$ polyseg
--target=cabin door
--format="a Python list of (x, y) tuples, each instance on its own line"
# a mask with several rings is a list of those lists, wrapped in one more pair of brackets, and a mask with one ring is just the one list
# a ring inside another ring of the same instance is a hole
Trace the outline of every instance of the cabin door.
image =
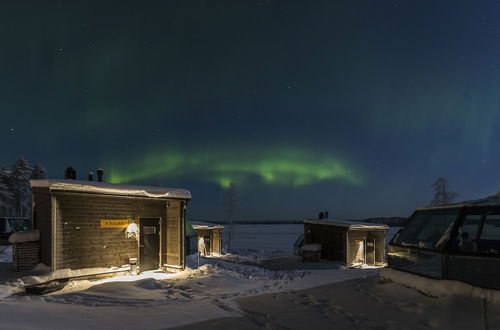
[(212, 251), (211, 250), (211, 239), (210, 235), (206, 235), (204, 236), (205, 248), (205, 255), (210, 255)]
[(139, 262), (140, 271), (153, 270), (160, 268), (159, 254), (160, 255), (160, 218), (140, 218), (140, 229), (139, 252), (140, 257)]
[(373, 238), (368, 237), (366, 240), (366, 257), (365, 261), (367, 265), (371, 266), (375, 266), (375, 239)]

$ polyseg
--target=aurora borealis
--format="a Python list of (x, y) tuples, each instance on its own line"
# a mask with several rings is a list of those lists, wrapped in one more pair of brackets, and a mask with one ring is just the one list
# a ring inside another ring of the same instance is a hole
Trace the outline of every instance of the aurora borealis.
[(239, 219), (300, 219), (328, 209), (333, 217), (348, 218), (408, 215), (415, 206), (427, 204), (432, 197), (431, 183), (439, 176), (447, 177), (453, 190), (460, 194), (459, 199), (479, 198), (495, 192), (500, 186), (497, 171), (500, 165), (497, 143), (500, 137), (500, 5), (492, 1), (223, 1), (207, 0), (203, 1), (70, 1), (3, 1), (0, 12), (0, 114), (0, 166), (6, 166), (22, 155), (32, 162), (43, 162), (52, 178), (62, 178), (64, 167), (74, 166), (80, 179), (84, 179), (87, 171), (103, 167), (107, 181), (187, 188), (194, 194), (189, 216), (208, 219), (223, 215), (223, 196), (230, 181), (236, 184), (240, 200)]
[(159, 177), (171, 179), (194, 175), (209, 182), (217, 183), (223, 188), (228, 188), (231, 182), (241, 184), (247, 184), (252, 177), (257, 177), (265, 184), (295, 187), (312, 184), (329, 180), (341, 180), (350, 184), (358, 185), (362, 183), (361, 179), (343, 164), (329, 155), (319, 155), (295, 149), (288, 150), (281, 148), (275, 150), (268, 148), (262, 151), (258, 150), (251, 152), (240, 150), (233, 151), (229, 150), (208, 151), (204, 150), (192, 150), (188, 153), (176, 152), (171, 151), (158, 154), (148, 155), (143, 162), (138, 163), (120, 170), (111, 166), (110, 183), (127, 183)]

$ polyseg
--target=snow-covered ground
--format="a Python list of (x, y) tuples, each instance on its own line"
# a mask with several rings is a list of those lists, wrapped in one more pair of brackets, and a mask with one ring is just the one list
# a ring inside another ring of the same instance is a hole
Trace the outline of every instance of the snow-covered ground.
[[(42, 328), (59, 329), (151, 329), (168, 328), (219, 319), (236, 318), (248, 315), (241, 309), (238, 301), (246, 297), (283, 292), (293, 292), (353, 279), (373, 277), (378, 273), (377, 269), (359, 269), (347, 270), (334, 263), (321, 265), (323, 269), (312, 267), (295, 267), (296, 263), (283, 263), (288, 258), (276, 259), (277, 267), (259, 267), (259, 261), (272, 262), (267, 258), (290, 255), (294, 242), (303, 229), (303, 225), (236, 225), (235, 230), (233, 255), (228, 261), (218, 258), (202, 258), (198, 269), (196, 257), (190, 257), (188, 269), (180, 273), (168, 274), (156, 272), (148, 272), (133, 276), (121, 276), (98, 280), (73, 280), (63, 290), (43, 296), (32, 296), (22, 293), (22, 285), (42, 278), (33, 277), (20, 280), (9, 269), (8, 264), (4, 263), (0, 274), (10, 274), (8, 278), (0, 279), (0, 329), (38, 329)], [(7, 247), (0, 247), (0, 262), (11, 262), (12, 250)], [(258, 261), (253, 264), (241, 264), (247, 260)], [(239, 258), (234, 251), (242, 252)]]
[(11, 245), (7, 245), (5, 246), (0, 246), (0, 263), (8, 263), (12, 262), (12, 247)]
[[(240, 317), (242, 313), (234, 299), (268, 293), (302, 289), (350, 279), (375, 275), (378, 270), (303, 270), (273, 271), (250, 265), (245, 265), (214, 259), (202, 259), (199, 269), (189, 269), (183, 272), (172, 274), (146, 272), (140, 275), (115, 277), (97, 281), (73, 281), (62, 290), (43, 296), (30, 296), (23, 293), (6, 296), (20, 290), (20, 281), (11, 282), (0, 287), (4, 294), (4, 298), (0, 300), (0, 329), (37, 329), (41, 328), (62, 329), (107, 329), (111, 328), (128, 329), (152, 329), (165, 328), (204, 321), (215, 318)], [(193, 266), (197, 261), (193, 258), (190, 262)]]

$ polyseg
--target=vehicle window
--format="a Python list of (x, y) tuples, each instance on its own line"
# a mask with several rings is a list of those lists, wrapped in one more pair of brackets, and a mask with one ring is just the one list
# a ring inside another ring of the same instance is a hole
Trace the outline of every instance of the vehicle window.
[(485, 220), (478, 244), (478, 251), (482, 252), (493, 253), (500, 253), (500, 214), (493, 214), (491, 215), (487, 215)]
[(394, 243), (405, 246), (411, 246), (432, 249), (441, 250), (450, 237), (451, 229), (458, 215), (458, 210), (445, 214), (434, 214), (431, 212), (415, 213), (409, 220), (407, 224), (398, 237), (395, 238)]
[(477, 240), (476, 240), (479, 228), (481, 223), (482, 215), (480, 214), (467, 214), (462, 224), (459, 228), (456, 236), (452, 245), (452, 249), (457, 251), (472, 252), (477, 251)]

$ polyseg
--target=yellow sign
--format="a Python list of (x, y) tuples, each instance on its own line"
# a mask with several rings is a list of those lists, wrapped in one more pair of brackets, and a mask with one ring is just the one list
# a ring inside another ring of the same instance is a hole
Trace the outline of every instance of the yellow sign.
[(100, 228), (127, 228), (129, 223), (129, 221), (127, 220), (113, 220), (104, 219), (100, 220)]

